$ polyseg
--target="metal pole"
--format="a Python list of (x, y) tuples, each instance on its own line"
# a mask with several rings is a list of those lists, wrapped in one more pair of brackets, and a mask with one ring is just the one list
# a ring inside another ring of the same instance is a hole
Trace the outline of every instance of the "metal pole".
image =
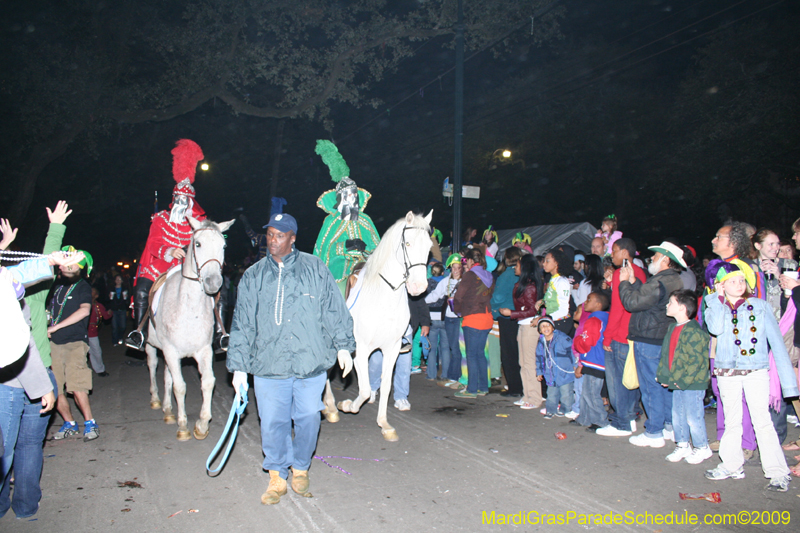
[(452, 252), (456, 253), (460, 249), (461, 227), (462, 181), (463, 116), (464, 55), (464, 32), (465, 28), (463, 18), (463, 0), (458, 0), (458, 18), (455, 27), (455, 46), (456, 54), (455, 77), (455, 152), (453, 194), (453, 243)]

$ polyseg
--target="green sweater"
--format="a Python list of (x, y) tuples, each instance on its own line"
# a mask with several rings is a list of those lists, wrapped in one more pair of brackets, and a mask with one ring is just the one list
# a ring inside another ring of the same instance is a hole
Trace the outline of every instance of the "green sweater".
[[(31, 333), (45, 367), (51, 367), (51, 356), (50, 345), (47, 332), (46, 300), (53, 282), (51, 279), (26, 289), (25, 301), (30, 309), (31, 319)], [(66, 226), (58, 223), (50, 223), (43, 251), (45, 255), (61, 249)]]
[(659, 383), (668, 385), (669, 390), (705, 390), (708, 386), (710, 378), (709, 373), (709, 336), (695, 320), (690, 320), (681, 330), (676, 347), (671, 370), (669, 364), (669, 351), (671, 335), (677, 325), (672, 323), (668, 329), (661, 348), (661, 355), (656, 378)]

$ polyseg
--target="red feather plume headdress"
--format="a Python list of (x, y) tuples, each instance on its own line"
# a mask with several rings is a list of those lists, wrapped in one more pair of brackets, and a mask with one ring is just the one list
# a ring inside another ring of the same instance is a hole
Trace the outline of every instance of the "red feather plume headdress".
[(198, 144), (191, 140), (187, 139), (181, 139), (176, 143), (176, 147), (171, 152), (173, 156), (173, 178), (176, 183), (173, 194), (181, 194), (195, 198), (195, 191), (191, 184), (194, 182), (197, 164), (200, 161), (204, 158), (203, 152)]

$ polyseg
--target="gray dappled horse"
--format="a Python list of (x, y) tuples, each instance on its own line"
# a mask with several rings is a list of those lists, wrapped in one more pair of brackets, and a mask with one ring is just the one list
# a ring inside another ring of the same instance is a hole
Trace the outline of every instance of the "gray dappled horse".
[[(368, 361), (371, 354), (379, 348), (383, 354), (381, 384), (377, 422), (382, 429), (382, 433), (386, 441), (395, 441), (399, 439), (396, 431), (387, 421), (387, 410), (389, 395), (392, 385), (392, 377), (401, 346), (402, 339), (410, 320), (408, 295), (415, 296), (427, 291), (427, 259), (431, 247), (430, 226), (433, 210), (425, 217), (417, 216), (410, 211), (387, 230), (376, 248), (367, 261), (349, 295), (348, 304), (354, 323), (354, 334), (357, 346), (354, 363), (359, 385), (359, 395), (353, 400), (346, 400), (339, 403), (338, 408), (344, 412), (358, 413), (362, 404), (370, 398), (371, 388), (369, 380)], [(338, 414), (329, 381), (324, 394), (325, 409), (323, 413), (330, 422), (338, 422)]]
[(165, 392), (163, 402), (164, 421), (168, 424), (175, 424), (176, 418), (172, 411), (172, 391), (177, 405), (178, 440), (190, 440), (185, 409), (186, 385), (181, 372), (181, 358), (192, 357), (196, 360), (201, 378), (203, 400), (200, 416), (194, 427), (194, 437), (201, 440), (208, 436), (208, 427), (211, 416), (211, 401), (214, 384), (212, 344), (215, 320), (215, 295), (223, 284), (222, 267), (224, 260), (225, 239), (222, 233), (231, 227), (235, 220), (218, 224), (208, 220), (201, 222), (189, 216), (188, 221), (194, 232), (182, 265), (169, 275), (161, 287), (159, 300), (155, 315), (151, 314), (149, 319), (150, 331), (145, 348), (151, 381), (151, 409), (162, 408), (156, 378), (158, 363), (157, 348), (163, 352), (166, 365), (164, 376)]

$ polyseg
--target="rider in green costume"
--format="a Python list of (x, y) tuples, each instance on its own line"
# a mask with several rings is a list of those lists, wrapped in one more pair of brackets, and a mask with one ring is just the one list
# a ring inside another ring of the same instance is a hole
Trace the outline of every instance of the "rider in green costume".
[(316, 205), (329, 214), (324, 221), (312, 254), (324, 261), (332, 273), (343, 294), (346, 280), (357, 263), (365, 261), (378, 244), (380, 237), (370, 217), (362, 213), (372, 195), (365, 190), (357, 187), (356, 183), (349, 178), (349, 168), (333, 143), (325, 140), (318, 140), (316, 150), (330, 170), (332, 181), (337, 183), (336, 188), (325, 192), (318, 199)]

